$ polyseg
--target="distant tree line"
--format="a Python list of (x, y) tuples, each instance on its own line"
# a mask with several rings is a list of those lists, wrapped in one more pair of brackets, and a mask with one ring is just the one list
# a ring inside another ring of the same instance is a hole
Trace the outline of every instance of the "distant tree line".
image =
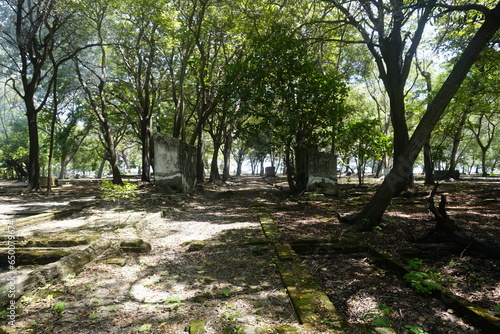
[(68, 0), (5, 0), (0, 5), (1, 70), (0, 129), (0, 162), (3, 175), (29, 179), (29, 190), (39, 190), (41, 174), (63, 178), (68, 171), (111, 171), (113, 183), (122, 184), (122, 174), (137, 168), (144, 182), (152, 181), (154, 155), (152, 135), (156, 130), (198, 147), (198, 181), (228, 180), (232, 160), (240, 174), (244, 160), (249, 160), (255, 173), (264, 168), (264, 161), (283, 165), (291, 191), (300, 192), (306, 187), (300, 172), (306, 162), (300, 153), (312, 149), (336, 154), (345, 162), (355, 162), (360, 184), (368, 166), (378, 174), (387, 169), (392, 169), (372, 201), (357, 217), (359, 227), (378, 223), (391, 197), (413, 185), (413, 167), (417, 164), (425, 168), (426, 182), (431, 183), (434, 169), (493, 174), (498, 165), (500, 142), (497, 135), (499, 96), (498, 50), (499, 4), (494, 1), (396, 1), (303, 0), (297, 1), (189, 0)]

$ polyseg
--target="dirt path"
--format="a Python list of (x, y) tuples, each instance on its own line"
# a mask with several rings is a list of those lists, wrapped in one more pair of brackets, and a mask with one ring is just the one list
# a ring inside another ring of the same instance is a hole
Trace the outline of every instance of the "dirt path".
[[(18, 236), (61, 236), (98, 237), (119, 244), (121, 240), (139, 238), (153, 245), (150, 254), (122, 253), (117, 245), (86, 266), (81, 273), (62, 282), (44, 287), (35, 295), (20, 300), (15, 326), (1, 327), (12, 333), (185, 333), (191, 323), (198, 320), (205, 325), (206, 333), (307, 333), (297, 320), (275, 265), (276, 254), (269, 244), (262, 243), (263, 233), (256, 214), (264, 212), (271, 216), (283, 235), (283, 241), (336, 239), (358, 241), (386, 252), (404, 262), (415, 257), (422, 262), (422, 270), (439, 278), (439, 282), (459, 296), (476, 303), (490, 313), (498, 315), (500, 304), (500, 260), (487, 258), (468, 249), (458, 249), (445, 240), (417, 241), (435, 226), (425, 208), (427, 189), (423, 188), (413, 198), (395, 198), (381, 225), (372, 231), (356, 233), (346, 232), (347, 227), (336, 219), (336, 213), (357, 212), (373, 193), (373, 187), (346, 186), (342, 188), (343, 197), (311, 201), (304, 198), (291, 197), (258, 177), (237, 178), (223, 185), (205, 185), (192, 194), (156, 194), (148, 186), (139, 190), (137, 198), (116, 203), (95, 198), (99, 191), (96, 185), (59, 188), (53, 196), (23, 195), (18, 191), (0, 187), (0, 200), (6, 199), (13, 211), (6, 218), (22, 215), (28, 207), (34, 212), (49, 207), (71, 206), (70, 202), (92, 201), (96, 204), (66, 219), (18, 226)], [(335, 249), (324, 255), (322, 246), (309, 255), (301, 255), (302, 263), (308, 267), (336, 307), (349, 322), (349, 334), (366, 333), (368, 327), (383, 321), (398, 333), (442, 333), (473, 334), (488, 333), (468, 323), (441, 300), (418, 294), (394, 274), (378, 265), (368, 252), (345, 254)], [(443, 192), (448, 194), (450, 211), (461, 225), (480, 237), (495, 241), (500, 239), (498, 218), (500, 183), (485, 183), (464, 181), (442, 185)]]
[(61, 221), (41, 223), (20, 228), (18, 234), (43, 236), (58, 235), (99, 236), (116, 242), (129, 238), (141, 238), (153, 246), (150, 254), (123, 253), (117, 248), (112, 249), (96, 260), (87, 265), (81, 273), (62, 282), (44, 287), (35, 296), (24, 297), (18, 302), (19, 308), (15, 325), (5, 329), (10, 333), (183, 333), (192, 321), (199, 320), (205, 324), (206, 333), (231, 333), (246, 327), (247, 331), (272, 329), (281, 326), (289, 326), (289, 331), (296, 327), (297, 321), (272, 259), (274, 255), (272, 248), (256, 245), (252, 240), (263, 237), (256, 214), (260, 207), (272, 201), (274, 189), (259, 178), (244, 178), (221, 187), (211, 186), (191, 195), (162, 195), (146, 192), (136, 199), (121, 205), (106, 202)]

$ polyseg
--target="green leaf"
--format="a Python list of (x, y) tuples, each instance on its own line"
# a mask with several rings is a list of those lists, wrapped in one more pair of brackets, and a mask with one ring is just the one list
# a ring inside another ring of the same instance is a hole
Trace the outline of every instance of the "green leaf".
[(59, 312), (64, 312), (66, 308), (69, 304), (65, 302), (58, 302), (54, 304), (53, 309), (54, 311)]
[(140, 332), (142, 332), (150, 330), (152, 326), (152, 324), (145, 324), (141, 326), (138, 330)]
[(228, 289), (224, 289), (218, 292), (220, 293), (217, 294), (224, 295), (225, 297), (229, 297), (230, 293), (230, 290)]
[(168, 297), (165, 301), (164, 303), (166, 304), (175, 303), (181, 303), (181, 298), (178, 296), (171, 296), (173, 297)]

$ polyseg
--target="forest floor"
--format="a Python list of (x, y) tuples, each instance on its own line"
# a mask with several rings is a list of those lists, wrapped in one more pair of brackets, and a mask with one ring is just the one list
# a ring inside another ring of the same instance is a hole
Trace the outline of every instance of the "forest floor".
[[(419, 268), (456, 294), (494, 313), (500, 311), (500, 260), (490, 258), (466, 248), (460, 248), (445, 240), (422, 239), (436, 226), (425, 205), (430, 189), (418, 184), (413, 197), (394, 198), (381, 225), (369, 232), (348, 232), (348, 225), (338, 222), (337, 213), (357, 213), (373, 193), (376, 185), (356, 186), (343, 180), (340, 196), (312, 201), (288, 194), (283, 179), (266, 180), (250, 176), (233, 179), (225, 184), (204, 184), (191, 194), (157, 194), (147, 185), (140, 186), (135, 199), (112, 202), (100, 199), (98, 185), (87, 185), (56, 187), (53, 194), (23, 194), (20, 189), (0, 184), (0, 220), (14, 219), (29, 210), (33, 213), (90, 202), (94, 205), (65, 219), (20, 227), (16, 233), (28, 236), (97, 236), (117, 242), (124, 239), (141, 238), (153, 246), (149, 254), (122, 253), (118, 247), (113, 247), (88, 265), (77, 275), (41, 288), (36, 294), (19, 300), (15, 326), (1, 327), (9, 333), (183, 333), (192, 321), (199, 320), (205, 324), (206, 333), (233, 333), (247, 326), (247, 332), (258, 329), (268, 333), (306, 333), (297, 323), (295, 315), (273, 260), (275, 254), (271, 247), (256, 246), (252, 241), (264, 237), (256, 213), (267, 212), (279, 227), (286, 241), (334, 238), (358, 241), (389, 253), (404, 263), (412, 260)], [(357, 333), (354, 324), (389, 325), (398, 333), (486, 333), (468, 323), (440, 300), (418, 293), (402, 280), (377, 264), (368, 252), (347, 253), (320, 250), (301, 257), (336, 307), (353, 327), (348, 332)], [(447, 195), (449, 213), (460, 226), (481, 238), (496, 241), (500, 240), (500, 223), (498, 219), (500, 204), (500, 183), (493, 179), (443, 183), (438, 190)]]

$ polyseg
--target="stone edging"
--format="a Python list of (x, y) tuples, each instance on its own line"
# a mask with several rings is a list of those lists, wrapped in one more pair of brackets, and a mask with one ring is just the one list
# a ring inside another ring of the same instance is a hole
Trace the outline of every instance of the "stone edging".
[[(82, 270), (84, 265), (91, 261), (102, 253), (111, 246), (111, 241), (107, 240), (101, 240), (90, 245), (83, 250), (75, 252), (54, 263), (49, 264), (35, 270), (26, 275), (20, 275), (16, 277), (15, 284), (16, 293), (15, 294), (15, 299), (19, 298), (23, 295), (30, 292), (34, 292), (36, 288), (40, 287), (60, 279), (65, 279), (70, 275), (78, 273)], [(11, 286), (10, 282), (0, 287), (0, 307), (2, 308), (11, 303), (12, 298), (9, 297)]]
[(80, 211), (85, 208), (91, 207), (94, 204), (90, 203), (79, 205), (76, 207), (64, 210), (60, 210), (39, 214), (22, 218), (17, 218), (19, 219), (14, 220), (14, 226), (17, 228), (26, 226), (34, 223), (43, 222), (51, 220), (55, 220), (65, 218), (70, 216), (76, 212)]
[(336, 333), (345, 333), (344, 329), (346, 324), (343, 318), (324, 292), (321, 289), (305, 265), (301, 263), (300, 258), (292, 249), (288, 244), (281, 242), (282, 237), (280, 232), (273, 221), (268, 214), (257, 214), (264, 233), (275, 249), (277, 256), (276, 264), (280, 272), (282, 280), (285, 285), (300, 323), (307, 327), (313, 329), (318, 326), (328, 324), (328, 327)]

